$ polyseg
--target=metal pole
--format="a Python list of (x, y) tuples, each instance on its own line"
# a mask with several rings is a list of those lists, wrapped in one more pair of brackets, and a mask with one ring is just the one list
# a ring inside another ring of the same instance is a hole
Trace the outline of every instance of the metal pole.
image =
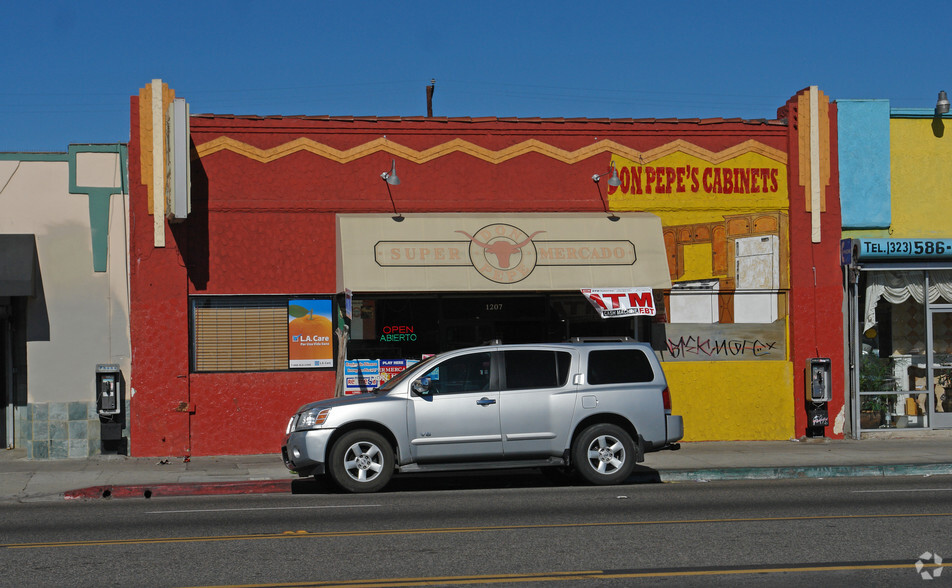
[(12, 339), (12, 329), (8, 320), (4, 317), (0, 321), (0, 347), (3, 351), (3, 355), (0, 359), (1, 368), (0, 372), (3, 376), (2, 383), (4, 394), (5, 438), (5, 446), (8, 450), (15, 446), (14, 427), (14, 414), (15, 410), (13, 382)]

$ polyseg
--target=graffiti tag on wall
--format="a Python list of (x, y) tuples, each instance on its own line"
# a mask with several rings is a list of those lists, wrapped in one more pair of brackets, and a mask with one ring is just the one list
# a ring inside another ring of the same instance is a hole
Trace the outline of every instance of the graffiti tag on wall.
[(664, 325), (663, 334), (660, 341), (656, 338), (656, 348), (661, 350), (661, 360), (666, 361), (747, 361), (766, 360), (781, 361), (786, 359), (784, 320), (778, 320), (773, 323), (763, 324), (719, 324), (673, 323)]
[(777, 342), (763, 341), (759, 340), (719, 339), (702, 338), (691, 336), (687, 338), (680, 338), (676, 341), (669, 338), (667, 342), (667, 351), (675, 359), (691, 354), (699, 355), (711, 359), (719, 356), (723, 357), (748, 355), (756, 358), (768, 355), (777, 348)]

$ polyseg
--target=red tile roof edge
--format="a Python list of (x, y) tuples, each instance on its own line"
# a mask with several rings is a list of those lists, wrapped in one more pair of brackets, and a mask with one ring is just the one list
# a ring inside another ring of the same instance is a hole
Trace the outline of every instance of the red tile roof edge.
[(505, 123), (540, 124), (546, 123), (555, 124), (692, 124), (701, 125), (724, 124), (768, 125), (785, 126), (787, 121), (777, 119), (711, 118), (598, 118), (576, 117), (571, 118), (557, 117), (550, 118), (534, 117), (497, 117), (493, 116), (473, 117), (371, 116), (294, 115), (236, 115), (232, 114), (192, 113), (191, 118), (208, 119), (230, 119), (254, 121), (273, 121), (277, 120), (302, 121), (385, 123), (399, 123), (403, 122), (466, 123), (472, 124), (500, 122)]

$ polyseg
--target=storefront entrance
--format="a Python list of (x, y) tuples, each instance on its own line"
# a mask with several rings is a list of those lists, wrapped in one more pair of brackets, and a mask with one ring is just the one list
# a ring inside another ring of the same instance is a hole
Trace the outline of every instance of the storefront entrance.
[(900, 429), (929, 429), (952, 428), (952, 270), (868, 265), (860, 268), (850, 299), (852, 368), (853, 433)]
[(401, 216), (397, 223), (390, 214), (337, 214), (338, 292), (352, 291), (352, 319), (346, 359), (418, 359), (425, 355), (493, 342), (510, 343), (565, 342), (574, 337), (626, 337), (650, 341), (650, 316), (603, 319), (581, 291), (594, 288), (649, 288), (656, 296), (672, 287), (661, 218), (646, 212), (627, 212), (609, 217), (599, 213), (542, 213), (466, 214), (425, 213)]
[(581, 293), (577, 291), (539, 294), (487, 293), (469, 296), (453, 294), (429, 295), (355, 294), (353, 306), (354, 313), (347, 353), (349, 359), (419, 359), (424, 355), (484, 344), (492, 340), (507, 344), (522, 343), (564, 342), (574, 337), (627, 337), (649, 341), (649, 317), (602, 319)]

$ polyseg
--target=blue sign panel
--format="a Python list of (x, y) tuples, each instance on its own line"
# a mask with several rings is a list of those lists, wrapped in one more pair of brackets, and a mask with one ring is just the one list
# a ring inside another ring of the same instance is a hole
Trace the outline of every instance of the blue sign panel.
[(858, 246), (857, 257), (861, 260), (917, 259), (923, 260), (944, 259), (952, 259), (952, 239), (900, 239), (880, 238), (878, 239), (857, 239)]
[(852, 265), (853, 261), (853, 239), (841, 239), (840, 254), (840, 261), (841, 265)]

